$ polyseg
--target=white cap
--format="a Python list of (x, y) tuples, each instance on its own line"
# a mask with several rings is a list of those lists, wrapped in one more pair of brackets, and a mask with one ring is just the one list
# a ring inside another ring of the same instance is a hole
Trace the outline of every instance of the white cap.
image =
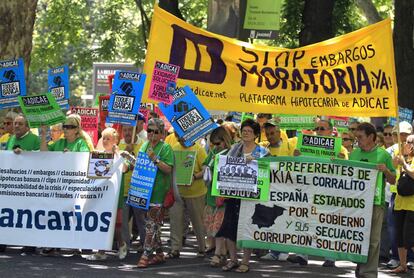
[[(411, 124), (406, 121), (403, 121), (399, 123), (399, 132), (402, 133), (412, 134), (413, 128)], [(396, 126), (395, 128), (394, 126), (393, 132), (397, 132)]]

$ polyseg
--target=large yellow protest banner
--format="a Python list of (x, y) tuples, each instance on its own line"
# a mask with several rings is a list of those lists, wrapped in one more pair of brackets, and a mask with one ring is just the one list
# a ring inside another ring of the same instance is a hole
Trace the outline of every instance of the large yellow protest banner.
[[(180, 66), (177, 86), (189, 85), (207, 109), (231, 111), (294, 114), (334, 115), (343, 116), (397, 116), (397, 89), (392, 38), (391, 23), (389, 19), (348, 34), (315, 44), (295, 49), (289, 49), (254, 45), (208, 32), (184, 22), (156, 6), (154, 11), (144, 71), (148, 75), (147, 80), (151, 80), (156, 61), (172, 64)], [(144, 90), (143, 102), (148, 101), (149, 81)]]

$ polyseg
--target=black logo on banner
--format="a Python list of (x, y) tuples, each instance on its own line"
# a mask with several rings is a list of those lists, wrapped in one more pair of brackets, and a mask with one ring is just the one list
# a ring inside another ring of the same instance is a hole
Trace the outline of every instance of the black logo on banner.
[(22, 98), (24, 105), (27, 106), (45, 105), (49, 105), (50, 104), (49, 101), (45, 95), (38, 95), (40, 96), (22, 97)]
[[(226, 66), (221, 58), (221, 54), (223, 50), (223, 43), (219, 40), (211, 37), (207, 37), (202, 35), (193, 33), (174, 24), (172, 25), (173, 31), (173, 39), (170, 54), (170, 58), (169, 63), (180, 67), (179, 78), (215, 84), (221, 84), (225, 80), (226, 74)], [(196, 61), (193, 69), (189, 69), (185, 68), (185, 62), (187, 54), (187, 41), (192, 42), (196, 50)], [(209, 59), (201, 56), (200, 46), (205, 47), (211, 62), (210, 61), (211, 66), (210, 71), (200, 71), (201, 59)]]
[(303, 135), (303, 139), (302, 144), (304, 146), (314, 147), (318, 147), (328, 149), (333, 150), (335, 146), (335, 138), (325, 137), (313, 136), (307, 135)]
[(256, 224), (259, 228), (266, 227), (266, 228), (270, 227), (275, 224), (276, 219), (280, 216), (284, 214), (283, 213), (286, 209), (282, 207), (275, 205), (272, 207), (265, 206), (260, 204), (256, 204), (254, 213), (252, 217), (252, 224)]
[(132, 112), (133, 108), (134, 100), (136, 98), (132, 97), (126, 96), (115, 95), (113, 105), (113, 110), (118, 110), (126, 112)]
[(120, 88), (125, 94), (129, 96), (132, 92), (133, 91), (133, 87), (132, 83), (128, 82), (123, 82), (120, 87)]
[(201, 116), (201, 114), (196, 110), (198, 109), (193, 108), (193, 109), (189, 111), (185, 114), (179, 118), (178, 117), (177, 122), (183, 131), (185, 132), (190, 129), (194, 126), (198, 124), (205, 119)]

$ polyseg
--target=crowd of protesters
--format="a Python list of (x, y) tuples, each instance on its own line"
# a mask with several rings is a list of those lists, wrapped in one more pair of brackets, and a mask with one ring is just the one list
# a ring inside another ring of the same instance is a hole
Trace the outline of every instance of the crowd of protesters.
[[(239, 124), (232, 122), (231, 116), (219, 121), (220, 126), (192, 146), (186, 147), (176, 133), (165, 131), (165, 123), (153, 113), (147, 124), (140, 114), (135, 128), (123, 125), (121, 139), (117, 130), (110, 128), (104, 129), (98, 145), (94, 146), (88, 134), (82, 130), (80, 117), (75, 114), (68, 115), (64, 123), (50, 127), (50, 141), (46, 138), (47, 128), (43, 126), (38, 137), (31, 131), (24, 115), (8, 111), (2, 122), (0, 138), (1, 149), (14, 151), (17, 155), (25, 151), (89, 152), (95, 150), (136, 157), (139, 151), (146, 152), (158, 169), (148, 211), (128, 206), (126, 202), (134, 164), (125, 161), (116, 219), (115, 238), (119, 259), (125, 259), (133, 239), (138, 236), (142, 254), (137, 260), (137, 267), (142, 268), (163, 263), (170, 259), (178, 259), (186, 237), (186, 229), (190, 222), (197, 240), (197, 257), (203, 258), (211, 254), (210, 265), (226, 271), (248, 272), (252, 249), (243, 249), (240, 262), (236, 244), (240, 199), (214, 197), (211, 191), (215, 156), (220, 154), (244, 158), (248, 161), (267, 156), (297, 156), (302, 155), (296, 147), (297, 138), (279, 127), (279, 120), (268, 114), (258, 114), (256, 120), (248, 119)], [(396, 184), (403, 172), (414, 179), (414, 139), (412, 124), (402, 121), (397, 128), (389, 124), (378, 128), (369, 123), (351, 122), (348, 129), (339, 133), (329, 119), (316, 118), (314, 130), (302, 131), (322, 136), (337, 136), (342, 138), (342, 146), (338, 158), (375, 163), (382, 174), (385, 193), (385, 205), (374, 205), (372, 218), (371, 233), (367, 263), (357, 265), (355, 277), (377, 277), (379, 260), (383, 260), (393, 273), (405, 273), (410, 269), (414, 269), (414, 196), (402, 196), (397, 193)], [(166, 211), (164, 204), (169, 190), (174, 180), (174, 150), (193, 150), (196, 154), (192, 184), (177, 187), (183, 202), (176, 202)], [(262, 254), (261, 260), (287, 261), (307, 265), (307, 255), (282, 253), (274, 250)], [(167, 220), (170, 224), (170, 250), (165, 255), (161, 238), (161, 227)], [(108, 257), (103, 249), (85, 258), (96, 261), (104, 261)], [(58, 255), (59, 249), (39, 247), (43, 256)], [(335, 259), (325, 258), (324, 267), (335, 267)], [(37, 252), (36, 247), (22, 247), (22, 254)], [(7, 246), (1, 245), (0, 250), (5, 253)], [(397, 138), (401, 138), (401, 148)]]

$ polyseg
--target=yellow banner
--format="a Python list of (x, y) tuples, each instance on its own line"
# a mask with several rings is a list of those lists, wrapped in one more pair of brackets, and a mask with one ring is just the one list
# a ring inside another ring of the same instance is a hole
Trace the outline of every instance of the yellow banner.
[(193, 26), (180, 20), (157, 6), (152, 19), (150, 37), (144, 69), (144, 73), (148, 74), (142, 102), (149, 102), (148, 95), (150, 82), (156, 61), (172, 64), (180, 66), (178, 86), (189, 85), (207, 109), (244, 112), (352, 116), (396, 116), (398, 107), (397, 102), (397, 90), (391, 24), (389, 19), (351, 33), (319, 43), (296, 49), (289, 49), (254, 45), (208, 32)]

